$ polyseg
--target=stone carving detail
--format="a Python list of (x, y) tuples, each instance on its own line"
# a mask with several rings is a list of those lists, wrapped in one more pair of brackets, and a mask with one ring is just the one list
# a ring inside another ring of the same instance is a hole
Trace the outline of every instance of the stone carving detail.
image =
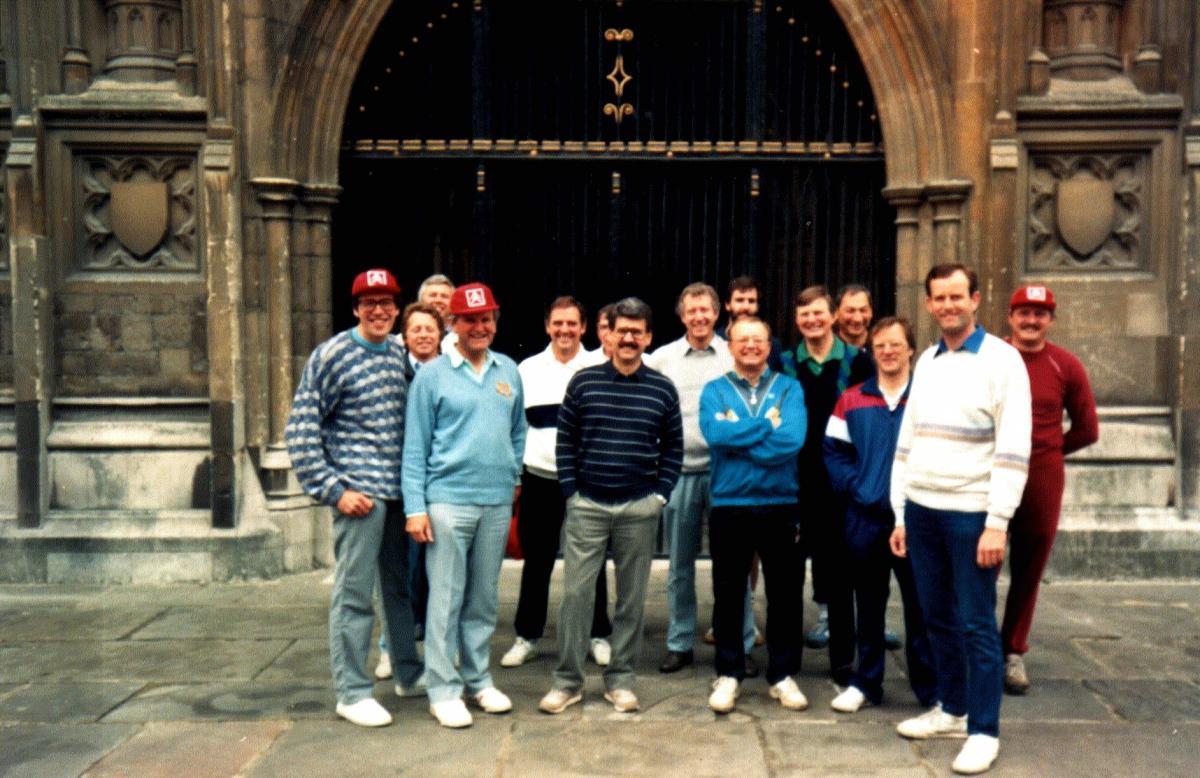
[(1145, 263), (1145, 207), (1148, 155), (1141, 152), (1068, 155), (1054, 154), (1031, 154), (1027, 253), (1028, 270), (1110, 269), (1115, 270), (1141, 269)]
[(131, 157), (85, 156), (80, 159), (83, 212), (84, 247), (82, 270), (145, 270), (196, 271), (199, 266), (195, 243), (196, 224), (195, 159), (187, 157)]
[(1050, 70), (1055, 76), (1075, 80), (1097, 80), (1110, 78), (1123, 72), (1118, 50), (1121, 33), (1121, 13), (1125, 0), (1045, 0), (1043, 20), (1043, 47), (1050, 60)]
[(107, 25), (107, 60), (103, 69), (107, 75), (121, 81), (165, 81), (175, 77), (176, 60), (183, 48), (183, 36), (181, 0), (104, 0)]

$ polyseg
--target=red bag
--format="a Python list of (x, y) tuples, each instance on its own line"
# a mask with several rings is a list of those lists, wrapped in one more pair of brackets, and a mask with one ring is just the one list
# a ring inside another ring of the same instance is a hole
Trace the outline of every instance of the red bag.
[(519, 501), (514, 504), (512, 517), (510, 523), (505, 552), (507, 557), (517, 560), (523, 559), (523, 554), (520, 543), (518, 531), (519, 519)]

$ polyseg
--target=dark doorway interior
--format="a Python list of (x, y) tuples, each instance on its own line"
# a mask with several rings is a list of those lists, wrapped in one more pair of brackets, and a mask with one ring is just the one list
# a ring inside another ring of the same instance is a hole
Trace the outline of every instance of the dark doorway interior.
[[(786, 342), (793, 340), (790, 299), (806, 284), (862, 282), (875, 292), (878, 314), (893, 310), (895, 269), (892, 212), (879, 195), (884, 183), (882, 146), (869, 84), (841, 22), (825, 3), (651, 0), (621, 5), (597, 0), (515, 3), (398, 2), (378, 30), (348, 106), (341, 174), (344, 193), (334, 221), (335, 326), (354, 323), (341, 295), (355, 273), (368, 266), (390, 266), (411, 298), (422, 278), (435, 271), (492, 284), (504, 310), (496, 348), (519, 359), (544, 347), (543, 306), (559, 294), (573, 293), (592, 309), (631, 293), (645, 298), (656, 311), (656, 342), (664, 343), (683, 332), (672, 310), (678, 289), (694, 279), (710, 282), (722, 293), (730, 277), (748, 272), (764, 282), (766, 315)], [(541, 29), (559, 29), (562, 36), (544, 36)]]

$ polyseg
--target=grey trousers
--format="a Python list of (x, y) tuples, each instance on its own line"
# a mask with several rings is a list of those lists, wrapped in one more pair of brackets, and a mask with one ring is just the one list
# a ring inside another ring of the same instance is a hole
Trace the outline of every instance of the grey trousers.
[(634, 681), (633, 663), (640, 652), (644, 619), (644, 607), (658, 521), (662, 511), (661, 501), (654, 493), (637, 500), (614, 504), (603, 504), (588, 499), (577, 493), (567, 501), (563, 531), (564, 591), (558, 623), (559, 662), (553, 674), (553, 688), (575, 691), (582, 688), (593, 613), (596, 580), (610, 542), (615, 567), (616, 595), (611, 642), (611, 661), (603, 673), (606, 689), (632, 689)]

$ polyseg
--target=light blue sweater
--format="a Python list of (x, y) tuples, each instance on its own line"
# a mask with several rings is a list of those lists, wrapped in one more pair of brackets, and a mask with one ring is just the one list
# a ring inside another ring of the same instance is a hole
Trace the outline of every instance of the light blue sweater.
[(422, 367), (416, 374), (408, 395), (402, 474), (402, 486), (406, 515), (426, 514), (428, 504), (493, 505), (510, 503), (521, 472), (527, 426), (524, 413), (523, 390), (516, 364), (506, 356), (490, 352), (481, 379), (455, 349)]

